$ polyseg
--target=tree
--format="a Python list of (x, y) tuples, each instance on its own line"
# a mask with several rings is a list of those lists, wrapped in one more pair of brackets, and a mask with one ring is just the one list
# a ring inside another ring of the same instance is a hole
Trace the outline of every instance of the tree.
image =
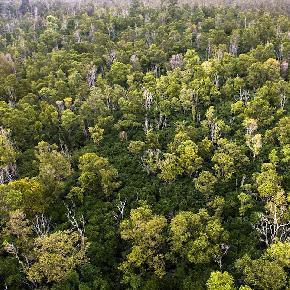
[(282, 178), (277, 173), (275, 165), (271, 163), (264, 163), (261, 168), (262, 173), (256, 174), (256, 179), (257, 189), (259, 196), (264, 202), (266, 214), (259, 214), (259, 219), (255, 227), (260, 235), (260, 240), (268, 246), (276, 240), (285, 240), (287, 237), (289, 229), (289, 214), (287, 210), (287, 204), (285, 192), (281, 185)]
[(31, 249), (31, 241), (32, 227), (30, 221), (26, 217), (25, 213), (18, 209), (9, 213), (9, 218), (6, 222), (4, 229), (4, 240), (3, 244), (5, 252), (12, 254), (21, 267), (21, 270), (25, 272), (27, 270), (27, 266), (29, 262), (29, 257), (28, 253), (30, 253)]
[(281, 145), (285, 145), (290, 143), (290, 124), (289, 126), (290, 117), (282, 117), (278, 123), (277, 130), (278, 135), (278, 139)]
[(70, 145), (72, 145), (72, 146), (76, 144), (76, 140), (80, 140), (82, 135), (81, 128), (81, 124), (79, 116), (69, 109), (65, 109), (61, 114), (61, 126), (63, 130), (63, 134), (66, 138)]
[(173, 218), (170, 224), (170, 228), (171, 236), (170, 234), (171, 248), (172, 252), (177, 254), (186, 259), (190, 262), (196, 264), (200, 264), (209, 263), (216, 260), (217, 261), (222, 255), (221, 245), (227, 241), (228, 234), (227, 233), (222, 226), (221, 221), (215, 217), (211, 217), (205, 209), (200, 209), (198, 213), (195, 214), (188, 211), (181, 212)]
[(234, 284), (234, 280), (232, 276), (227, 272), (222, 272), (216, 271), (218, 272), (212, 272), (210, 277), (207, 282), (207, 289), (212, 290), (233, 290), (235, 289)]
[(86, 153), (80, 157), (79, 164), (80, 174), (79, 181), (83, 189), (93, 192), (98, 192), (98, 189), (101, 187), (105, 195), (106, 196), (110, 196), (116, 188), (118, 188), (119, 184), (116, 180), (118, 175), (118, 171), (114, 167), (110, 165), (108, 159), (97, 155), (94, 153)]
[(159, 167), (161, 171), (159, 175), (159, 177), (165, 181), (170, 182), (174, 181), (179, 174), (182, 174), (183, 171), (180, 165), (178, 157), (174, 154), (169, 153), (165, 153), (164, 155), (164, 159), (160, 161), (159, 166)]
[(248, 75), (247, 79), (250, 84), (255, 88), (261, 86), (268, 80), (274, 81), (279, 79), (280, 77), (280, 66), (278, 61), (272, 58), (269, 58), (269, 59), (262, 63), (258, 62), (252, 64), (248, 69)]
[(204, 194), (207, 199), (210, 197), (210, 196), (214, 191), (215, 186), (218, 180), (217, 179), (211, 172), (207, 171), (202, 171), (198, 177), (194, 179), (195, 187), (198, 190), (203, 194)]
[(57, 109), (52, 105), (44, 101), (40, 103), (41, 110), (39, 113), (39, 124), (41, 131), (41, 133), (44, 135), (40, 137), (42, 137), (46, 136), (49, 140), (54, 140), (54, 142), (58, 141), (54, 139), (58, 134), (58, 128), (59, 122)]
[(210, 136), (210, 140), (214, 143), (217, 143), (219, 138), (220, 138), (222, 133), (227, 131), (228, 129), (228, 127), (223, 120), (219, 120), (215, 115), (216, 115), (215, 108), (212, 106), (207, 110), (206, 115), (206, 120), (202, 121), (202, 125), (205, 129), (205, 130), (209, 131)]
[(133, 154), (140, 154), (143, 150), (145, 145), (146, 144), (142, 141), (136, 140), (138, 141), (132, 141), (129, 143), (128, 150)]
[(159, 165), (161, 172), (159, 175), (160, 178), (166, 181), (174, 181), (178, 175), (185, 173), (191, 177), (202, 165), (203, 159), (199, 156), (198, 151), (198, 147), (193, 141), (189, 139), (187, 133), (181, 131), (174, 135), (174, 140), (168, 146), (170, 153), (164, 153), (164, 159), (160, 161)]
[(132, 68), (131, 65), (122, 63), (123, 62), (115, 61), (114, 61), (111, 67), (110, 71), (109, 76), (113, 84), (117, 84), (125, 86), (127, 81), (127, 78), (130, 73)]
[(129, 219), (123, 221), (120, 225), (121, 237), (122, 239), (131, 241), (131, 251), (127, 254), (126, 259), (120, 266), (120, 270), (124, 272), (124, 281), (131, 284), (132, 288), (133, 287), (138, 285), (132, 285), (135, 276), (145, 274), (147, 266), (158, 278), (162, 278), (165, 274), (165, 266), (164, 255), (161, 250), (166, 240), (164, 233), (167, 223), (165, 217), (154, 214), (148, 205), (143, 205), (141, 207), (131, 210)]
[(28, 219), (26, 219), (26, 215), (20, 210), (14, 210), (16, 211), (11, 211), (9, 214), (9, 219), (6, 224), (6, 228), (4, 230), (5, 233), (10, 235), (15, 236), (20, 239), (27, 240), (32, 231), (32, 228)]
[(290, 266), (290, 259), (289, 255), (290, 251), (290, 242), (287, 241), (283, 242), (278, 241), (270, 246), (267, 250), (266, 253), (266, 255), (278, 262), (282, 267), (286, 267), (289, 268)]
[(195, 66), (200, 63), (200, 58), (197, 52), (193, 49), (188, 49), (185, 54), (184, 58), (185, 66), (186, 69), (194, 69)]
[(248, 284), (258, 289), (263, 289), (268, 290), (272, 289), (274, 290), (283, 289), (286, 285), (286, 280), (287, 274), (283, 269), (277, 262), (273, 261), (269, 261), (262, 258), (256, 260), (252, 260), (248, 257), (244, 257), (236, 262), (236, 267), (243, 273), (244, 281)]
[(0, 128), (0, 179), (0, 184), (2, 184), (7, 181), (11, 181), (13, 178), (16, 172), (16, 161), (17, 153), (9, 137), (10, 132), (2, 128)]
[(23, 210), (27, 216), (31, 217), (37, 214), (44, 212), (47, 207), (45, 192), (45, 188), (41, 182), (34, 178), (33, 179), (23, 178), (24, 179), (19, 179), (0, 186), (0, 190), (3, 201), (3, 207), (12, 210)]
[(198, 146), (191, 141), (192, 140), (188, 140), (183, 142), (178, 146), (176, 151), (179, 156), (179, 162), (181, 167), (190, 177), (202, 166), (202, 162), (203, 162), (202, 158), (198, 156)]
[(259, 154), (262, 147), (262, 135), (260, 134), (254, 134), (254, 133), (257, 129), (257, 121), (254, 119), (245, 118), (244, 125), (246, 128), (246, 136), (245, 134), (246, 142), (247, 146), (249, 147), (253, 154), (254, 159), (258, 154)]
[(67, 155), (63, 152), (56, 151), (58, 149), (57, 145), (51, 145), (43, 141), (38, 144), (36, 148), (36, 156), (39, 162), (39, 178), (45, 182), (52, 183), (56, 181), (60, 182), (66, 179), (72, 175), (72, 171), (69, 159)]
[(97, 125), (93, 126), (95, 127), (89, 127), (89, 131), (91, 135), (92, 140), (93, 138), (94, 143), (98, 145), (101, 141), (103, 139), (104, 129), (101, 128)]
[(224, 178), (226, 182), (231, 179), (235, 172), (248, 162), (248, 157), (244, 154), (242, 146), (239, 146), (233, 142), (231, 142), (226, 139), (220, 139), (218, 142), (218, 148), (212, 158), (214, 165), (214, 169), (216, 172), (218, 178)]
[(262, 135), (260, 134), (255, 134), (255, 135), (251, 137), (252, 136), (246, 136), (246, 143), (249, 148), (250, 148), (253, 153), (253, 156), (254, 158), (259, 154), (262, 147)]
[(257, 189), (259, 194), (261, 198), (263, 198), (267, 200), (270, 200), (276, 196), (281, 192), (283, 192), (283, 190), (281, 186), (281, 178), (278, 174), (275, 167), (276, 166), (271, 163), (265, 163), (262, 165), (261, 172), (256, 177)]
[(77, 232), (65, 231), (57, 231), (46, 236), (37, 237), (34, 241), (33, 254), (34, 258), (33, 262), (27, 270), (27, 275), (29, 280), (34, 283), (40, 284), (45, 283), (58, 282), (65, 279), (70, 272), (72, 270), (86, 261), (86, 253), (89, 243), (82, 243), (82, 238)]

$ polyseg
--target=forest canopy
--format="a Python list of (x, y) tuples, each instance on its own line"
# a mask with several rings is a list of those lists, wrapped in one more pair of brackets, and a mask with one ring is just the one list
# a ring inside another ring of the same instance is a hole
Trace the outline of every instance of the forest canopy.
[(0, 6), (0, 289), (81, 289), (140, 289), (277, 290), (290, 288), (290, 75), (289, 69), (290, 47), (290, 0), (270, 1), (241, 1), (133, 0), (129, 1), (1, 0)]

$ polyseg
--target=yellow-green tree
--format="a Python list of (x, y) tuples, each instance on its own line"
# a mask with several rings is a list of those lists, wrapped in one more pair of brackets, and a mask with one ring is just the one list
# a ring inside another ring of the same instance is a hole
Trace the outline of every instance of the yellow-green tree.
[(119, 187), (120, 184), (116, 180), (118, 176), (118, 172), (113, 166), (109, 164), (108, 158), (101, 157), (94, 153), (86, 153), (80, 157), (79, 164), (79, 168), (81, 173), (79, 179), (79, 181), (83, 189), (95, 192), (97, 192), (99, 187), (101, 187), (106, 196), (109, 196), (115, 189)]
[(217, 271), (216, 272), (212, 272), (206, 284), (208, 290), (233, 290), (235, 289), (234, 284), (234, 280), (232, 276), (227, 272), (223, 272)]
[(124, 281), (132, 284), (132, 282), (138, 280), (138, 275), (142, 276), (148, 267), (158, 278), (162, 278), (165, 274), (165, 266), (164, 255), (162, 252), (162, 247), (166, 241), (165, 232), (164, 233), (167, 223), (165, 217), (154, 214), (148, 205), (143, 205), (144, 206), (131, 210), (129, 219), (123, 221), (120, 225), (121, 236), (123, 240), (127, 240), (131, 242), (131, 250), (126, 256), (126, 260), (121, 264), (119, 268), (124, 274)]
[(11, 181), (13, 178), (15, 174), (16, 168), (16, 164), (15, 166), (16, 161), (17, 153), (10, 139), (10, 131), (6, 130), (5, 129), (1, 127), (0, 130), (0, 184), (1, 184), (7, 181)]
[(220, 246), (228, 240), (228, 234), (223, 227), (218, 217), (211, 217), (205, 209), (201, 209), (198, 213), (195, 214), (189, 211), (184, 211), (177, 214), (172, 220), (170, 224), (170, 239), (172, 252), (178, 255), (192, 263), (199, 264), (209, 263), (213, 261), (218, 261), (223, 255), (222, 246)]
[(89, 244), (83, 242), (82, 238), (77, 232), (65, 231), (58, 231), (48, 235), (37, 237), (34, 241), (32, 253), (34, 258), (31, 265), (27, 269), (27, 273), (28, 279), (34, 283), (39, 284), (54, 282), (58, 282), (65, 279), (71, 270), (72, 270), (86, 261), (86, 252)]

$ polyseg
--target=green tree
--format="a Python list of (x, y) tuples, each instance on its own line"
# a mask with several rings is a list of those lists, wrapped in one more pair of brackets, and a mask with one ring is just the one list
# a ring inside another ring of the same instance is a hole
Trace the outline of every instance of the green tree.
[(109, 76), (113, 84), (117, 84), (125, 86), (127, 81), (127, 78), (131, 71), (131, 65), (122, 63), (123, 62), (115, 61), (114, 61), (110, 69)]
[(120, 228), (122, 239), (131, 241), (131, 251), (127, 254), (126, 259), (120, 266), (120, 270), (124, 272), (124, 281), (131, 284), (134, 289), (134, 280), (138, 279), (138, 275), (145, 274), (147, 266), (158, 278), (162, 278), (165, 274), (165, 264), (164, 255), (161, 250), (166, 240), (165, 234), (165, 230), (167, 223), (165, 217), (154, 214), (153, 213), (149, 206), (145, 205), (138, 208), (131, 210), (129, 219), (122, 221)]
[(198, 169), (202, 166), (202, 162), (203, 162), (202, 158), (198, 156), (198, 146), (191, 141), (192, 140), (188, 140), (183, 142), (178, 146), (176, 151), (179, 156), (179, 162), (181, 167), (190, 177), (195, 173), (196, 173)]
[(82, 241), (83, 239), (77, 232), (65, 231), (57, 231), (46, 236), (37, 237), (34, 241), (32, 253), (34, 257), (33, 263), (32, 263), (27, 270), (28, 279), (34, 283), (43, 284), (54, 282), (58, 282), (66, 278), (70, 271), (87, 261), (86, 260), (86, 252), (89, 244)]
[(64, 180), (71, 176), (72, 171), (69, 159), (67, 155), (63, 152), (56, 151), (58, 148), (56, 144), (51, 145), (43, 141), (38, 144), (36, 148), (36, 156), (38, 160), (39, 164), (39, 178), (45, 183), (51, 183)]
[(235, 289), (234, 284), (234, 280), (232, 276), (227, 272), (223, 272), (215, 271), (217, 272), (212, 272), (211, 275), (206, 284), (207, 284), (207, 289), (212, 290), (233, 290)]
[(97, 192), (101, 188), (105, 195), (106, 196), (110, 196), (116, 188), (118, 188), (119, 184), (116, 180), (118, 175), (118, 171), (114, 167), (110, 165), (108, 159), (97, 155), (94, 153), (86, 153), (80, 157), (79, 164), (80, 174), (79, 181), (81, 185), (84, 190), (88, 190), (90, 192)]
[(98, 145), (101, 141), (103, 139), (104, 129), (101, 128), (97, 125), (93, 126), (95, 127), (89, 127), (89, 131), (91, 135), (92, 140), (93, 138), (94, 143)]
[(274, 290), (283, 289), (286, 285), (287, 274), (279, 264), (275, 261), (269, 261), (262, 258), (256, 260), (252, 260), (248, 257), (244, 257), (236, 262), (236, 267), (243, 273), (244, 281), (248, 284), (258, 289), (272, 289)]
[(202, 171), (198, 177), (194, 179), (195, 188), (205, 195), (206, 199), (207, 197), (207, 200), (214, 191), (215, 186), (218, 180), (211, 172), (207, 171)]
[(33, 177), (33, 179), (23, 178), (24, 179), (19, 179), (0, 186), (1, 197), (3, 202), (2, 207), (12, 210), (20, 209), (24, 211), (27, 216), (31, 217), (37, 214), (44, 212), (47, 207), (46, 201), (45, 190), (43, 184)]
[(178, 157), (174, 154), (169, 153), (165, 153), (164, 155), (164, 159), (160, 161), (159, 166), (161, 171), (159, 175), (160, 178), (165, 181), (170, 182), (174, 181), (178, 175), (182, 174), (183, 171), (179, 162), (179, 161)]
[(0, 184), (4, 183), (6, 181), (11, 181), (13, 178), (15, 174), (16, 168), (16, 161), (17, 153), (10, 139), (9, 135), (9, 131), (6, 130), (2, 128), (0, 130)]
[(218, 142), (218, 148), (212, 158), (214, 165), (214, 169), (216, 172), (218, 178), (223, 178), (227, 181), (231, 179), (234, 174), (245, 165), (249, 161), (248, 157), (244, 153), (243, 147), (239, 146), (233, 142), (231, 142), (226, 139), (220, 139)]
[(284, 242), (277, 242), (273, 244), (267, 249), (266, 254), (268, 256), (278, 262), (282, 267), (286, 267), (289, 268), (290, 266), (290, 255), (289, 257), (290, 249), (290, 243), (286, 241)]
[(205, 209), (200, 209), (198, 213), (195, 214), (188, 211), (181, 212), (173, 218), (170, 224), (170, 230), (171, 234), (170, 238), (171, 242), (171, 248), (172, 252), (177, 254), (186, 259), (190, 262), (196, 264), (200, 264), (209, 263), (216, 260), (217, 261), (222, 255), (221, 244), (227, 242), (228, 234), (224, 229), (219, 219), (215, 217), (211, 217)]

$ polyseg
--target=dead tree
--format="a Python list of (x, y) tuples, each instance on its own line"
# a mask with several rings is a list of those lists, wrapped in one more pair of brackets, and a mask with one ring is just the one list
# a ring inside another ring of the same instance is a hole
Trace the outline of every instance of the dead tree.
[(67, 218), (73, 228), (74, 229), (78, 232), (81, 238), (83, 245), (85, 242), (85, 222), (83, 214), (78, 218), (76, 215), (75, 210), (71, 208), (65, 203), (66, 211), (67, 209), (66, 216)]
[(261, 242), (266, 244), (267, 247), (272, 244), (275, 240), (285, 241), (285, 240), (289, 239), (290, 235), (290, 221), (286, 221), (283, 219), (284, 211), (283, 209), (278, 210), (276, 205), (274, 205), (273, 213), (272, 217), (261, 214), (259, 220), (256, 224), (252, 225), (255, 230), (259, 233)]
[(125, 131), (121, 131), (119, 134), (119, 138), (122, 142), (127, 141), (128, 135), (127, 137), (127, 132)]
[(222, 268), (222, 260), (223, 258), (227, 253), (230, 247), (229, 245), (222, 243), (220, 246), (220, 254), (215, 256), (215, 259), (214, 257), (216, 264), (217, 262), (221, 271)]
[(96, 78), (96, 67), (94, 64), (89, 71), (87, 75), (87, 78), (86, 79), (89, 86), (90, 87), (94, 86), (94, 85)]
[(123, 201), (119, 200), (119, 202), (116, 207), (117, 207), (117, 212), (114, 211), (113, 214), (114, 218), (118, 221), (121, 219), (123, 219), (125, 210), (126, 202), (126, 200)]
[(33, 231), (39, 236), (43, 236), (48, 234), (49, 233), (51, 228), (50, 224), (51, 220), (50, 219), (45, 217), (43, 213), (40, 215), (36, 215), (35, 221), (32, 227)]

